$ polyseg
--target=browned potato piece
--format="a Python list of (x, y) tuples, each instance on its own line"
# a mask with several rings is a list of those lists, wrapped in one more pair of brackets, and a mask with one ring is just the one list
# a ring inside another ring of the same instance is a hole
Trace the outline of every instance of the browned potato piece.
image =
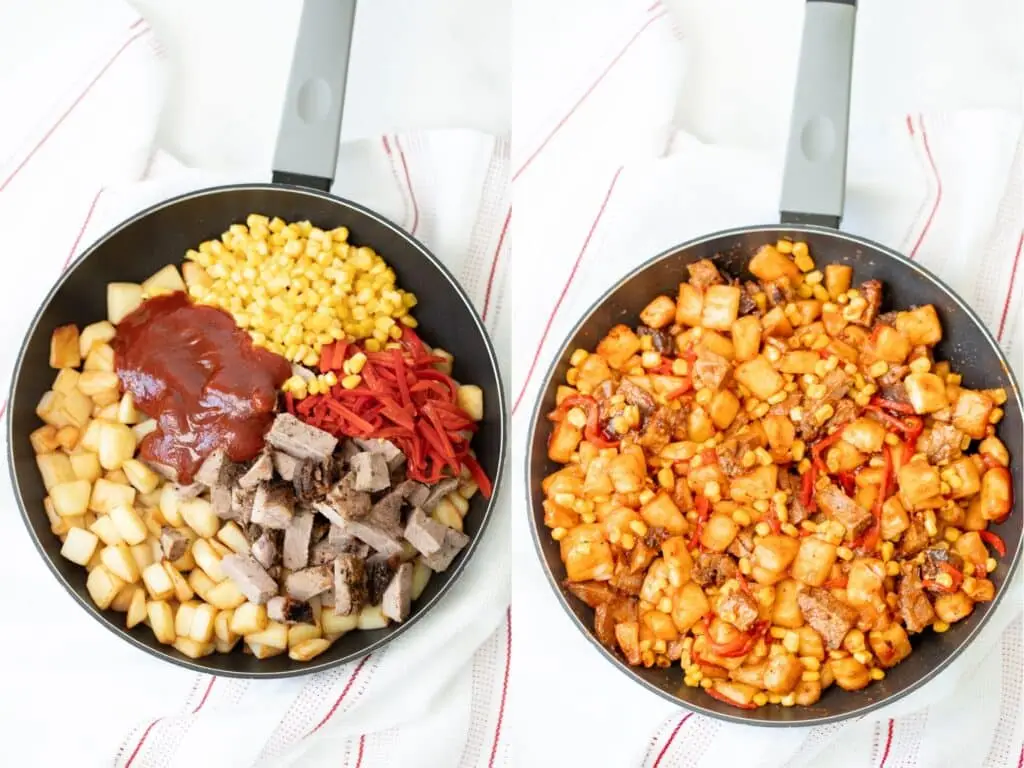
[(842, 440), (853, 446), (859, 451), (870, 454), (880, 452), (886, 435), (885, 429), (878, 421), (864, 417), (859, 417), (844, 428), (842, 436)]
[(833, 300), (850, 289), (853, 271), (849, 265), (834, 264), (830, 264), (825, 267), (825, 287)]
[(967, 617), (973, 611), (973, 602), (963, 591), (950, 594), (939, 595), (934, 602), (935, 612), (939, 619), (949, 624), (954, 623)]
[(934, 307), (929, 304), (909, 311), (899, 312), (896, 318), (896, 329), (904, 335), (912, 346), (937, 344), (942, 339), (942, 330), (940, 321)]
[(832, 567), (836, 560), (837, 546), (814, 536), (809, 536), (801, 539), (798, 552), (790, 570), (794, 578), (810, 586), (820, 586), (827, 580)]
[(763, 355), (759, 356), (736, 367), (735, 374), (737, 381), (749, 389), (759, 399), (766, 400), (781, 390), (785, 383), (783, 377), (773, 368), (771, 364)]
[(800, 270), (789, 257), (781, 253), (772, 245), (763, 245), (757, 251), (751, 260), (748, 267), (749, 271), (761, 280), (768, 282), (784, 277), (795, 283), (802, 277)]
[(720, 355), (730, 361), (735, 359), (735, 351), (733, 343), (730, 338), (712, 329), (704, 329), (699, 346), (710, 351)]
[(880, 534), (882, 539), (888, 541), (896, 541), (910, 525), (909, 516), (898, 497), (892, 496), (883, 503), (880, 518)]
[(898, 623), (892, 622), (885, 629), (871, 631), (868, 636), (870, 647), (882, 666), (891, 668), (910, 655), (912, 649), (905, 629)]
[(794, 332), (792, 324), (784, 312), (781, 307), (775, 307), (765, 314), (762, 320), (763, 334), (766, 337), (788, 338), (792, 336)]
[(804, 623), (803, 616), (798, 604), (797, 598), (801, 585), (794, 579), (784, 579), (775, 586), (775, 600), (773, 606), (771, 620), (774, 625), (795, 629), (801, 627)]
[(764, 680), (765, 676), (766, 664), (762, 662), (754, 665), (746, 664), (736, 669), (730, 671), (729, 675), (732, 680), (759, 688), (765, 688)]
[(51, 453), (57, 450), (60, 444), (57, 438), (58, 432), (57, 427), (47, 424), (33, 431), (29, 437), (34, 451), (37, 455)]
[(912, 508), (919, 507), (924, 502), (941, 493), (941, 482), (938, 470), (924, 461), (917, 460), (909, 463), (901, 467), (897, 474), (899, 489), (904, 503)]
[(686, 632), (710, 611), (710, 604), (701, 587), (692, 581), (687, 581), (676, 593), (673, 600), (673, 608), (671, 617), (677, 629), (681, 634)]
[(715, 393), (709, 406), (709, 412), (711, 419), (719, 430), (726, 430), (732, 423), (739, 411), (740, 403), (737, 397), (731, 390), (723, 389)]
[(711, 438), (714, 434), (715, 430), (715, 426), (709, 415), (702, 406), (696, 406), (690, 412), (687, 421), (688, 436), (690, 440), (696, 443), (701, 443)]
[(560, 543), (561, 557), (566, 566), (567, 578), (571, 581), (606, 580), (611, 577), (613, 565), (610, 548), (604, 537), (600, 524), (583, 524), (570, 530)]
[(1006, 468), (1009, 464), (1009, 454), (1007, 448), (998, 437), (990, 436), (984, 439), (978, 444), (977, 449), (980, 456), (988, 456)]
[(796, 428), (792, 421), (787, 416), (777, 415), (768, 415), (761, 421), (769, 443), (774, 453), (779, 456), (788, 454), (795, 440)]
[(739, 528), (730, 515), (715, 514), (707, 521), (702, 532), (700, 541), (705, 548), (714, 552), (724, 552), (732, 542), (738, 532)]
[(640, 319), (643, 324), (652, 328), (659, 329), (669, 325), (674, 321), (676, 309), (675, 302), (670, 298), (666, 296), (658, 296), (641, 311), (640, 315)]
[(682, 534), (686, 529), (686, 524), (684, 516), (668, 493), (660, 492), (650, 501), (641, 508), (640, 513), (644, 521), (650, 526), (663, 528), (671, 535)]
[(577, 448), (583, 436), (582, 430), (575, 427), (569, 422), (568, 418), (564, 418), (555, 424), (548, 446), (548, 457), (553, 461), (565, 464), (569, 462), (573, 453)]
[(589, 394), (599, 385), (613, 375), (606, 361), (599, 354), (591, 354), (577, 367), (577, 387), (582, 394)]
[(79, 349), (79, 329), (74, 323), (57, 327), (52, 333), (50, 348), (49, 363), (52, 368), (58, 369), (78, 367), (81, 363), (81, 357)]
[(759, 690), (755, 687), (743, 683), (719, 680), (714, 683), (713, 687), (720, 695), (741, 707), (750, 705), (754, 696)]
[(680, 283), (676, 306), (675, 322), (680, 325), (700, 326), (703, 311), (704, 295), (690, 283)]
[(737, 319), (741, 290), (738, 286), (714, 285), (708, 288), (704, 297), (702, 316), (702, 325), (707, 328), (722, 330), (730, 330), (733, 322)]
[(739, 361), (746, 361), (751, 360), (757, 356), (760, 350), (762, 330), (760, 319), (755, 315), (747, 315), (736, 320), (733, 324), (731, 330), (735, 359)]
[(770, 572), (781, 573), (792, 563), (798, 552), (800, 545), (798, 541), (788, 536), (782, 535), (770, 535), (761, 538), (754, 547), (753, 560), (758, 566)]
[(613, 369), (621, 369), (630, 358), (640, 350), (640, 341), (638, 336), (627, 326), (620, 324), (612, 328), (597, 346), (597, 353), (606, 360)]
[(821, 359), (819, 355), (815, 352), (807, 350), (798, 350), (788, 352), (782, 356), (779, 364), (781, 372), (796, 375), (802, 375), (806, 374), (811, 375), (815, 374), (816, 366)]
[(799, 660), (794, 655), (787, 653), (771, 657), (767, 663), (764, 675), (764, 687), (770, 692), (782, 694), (790, 693), (800, 681), (803, 671), (803, 667)]
[(832, 659), (829, 664), (834, 675), (836, 684), (845, 690), (852, 691), (862, 689), (870, 683), (870, 674), (866, 666), (852, 656), (847, 658), (837, 659)]
[(873, 348), (874, 354), (880, 359), (890, 363), (903, 363), (909, 354), (911, 345), (906, 336), (890, 326), (880, 325), (875, 338)]
[(975, 462), (970, 457), (962, 457), (952, 463), (941, 472), (942, 477), (951, 487), (951, 494), (954, 499), (966, 498), (975, 494), (981, 489), (981, 478)]
[(949, 404), (946, 392), (946, 386), (944, 381), (936, 375), (931, 373), (911, 373), (905, 377), (904, 382), (908, 397), (917, 414), (923, 414), (932, 413), (946, 408)]
[(778, 474), (778, 465), (773, 464), (766, 466), (759, 466), (745, 474), (734, 478), (730, 484), (730, 494), (732, 499), (738, 502), (743, 503), (759, 499), (769, 500), (776, 489)]
[(1001, 521), (1009, 514), (1012, 503), (1012, 490), (1009, 472), (1005, 467), (993, 467), (986, 471), (982, 478), (980, 497), (980, 504), (981, 514), (987, 521)]
[(995, 595), (995, 587), (992, 581), (988, 579), (975, 579), (972, 583), (965, 580), (964, 585), (964, 591), (970, 599), (976, 602), (987, 602), (993, 600)]
[(978, 391), (966, 389), (960, 389), (953, 410), (953, 425), (975, 439), (981, 439), (985, 437), (989, 422), (990, 415), (995, 407), (994, 401), (985, 393)]

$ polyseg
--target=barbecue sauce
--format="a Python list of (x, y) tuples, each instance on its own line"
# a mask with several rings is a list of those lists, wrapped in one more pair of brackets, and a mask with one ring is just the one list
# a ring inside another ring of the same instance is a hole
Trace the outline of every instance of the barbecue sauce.
[(133, 395), (135, 407), (158, 422), (158, 428), (141, 440), (140, 457), (175, 470), (178, 483), (189, 484), (204, 459), (217, 448), (224, 448), (232, 461), (247, 461), (263, 450), (265, 434), (273, 421), (279, 387), (291, 375), (291, 366), (284, 357), (253, 346), (249, 335), (237, 326), (231, 315), (218, 308), (193, 304), (182, 291), (149, 299), (120, 322), (112, 344), (115, 352), (115, 368), (123, 389)]

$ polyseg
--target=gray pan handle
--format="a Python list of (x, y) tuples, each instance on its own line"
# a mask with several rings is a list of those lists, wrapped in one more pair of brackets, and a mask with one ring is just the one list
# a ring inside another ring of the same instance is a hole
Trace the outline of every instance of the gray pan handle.
[(273, 181), (281, 183), (294, 184), (329, 191), (332, 184), (338, 156), (343, 106), (357, 0), (304, 0), (298, 33), (273, 162)]
[(856, 0), (807, 0), (806, 11), (780, 203), (782, 223), (807, 223), (839, 228), (844, 206), (853, 48), (856, 10)]

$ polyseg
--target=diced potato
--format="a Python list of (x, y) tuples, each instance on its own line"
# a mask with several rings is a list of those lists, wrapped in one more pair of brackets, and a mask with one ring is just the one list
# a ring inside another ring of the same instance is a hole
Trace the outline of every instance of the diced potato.
[(135, 489), (128, 485), (116, 483), (104, 478), (98, 478), (93, 484), (92, 493), (89, 503), (89, 510), (101, 514), (110, 513), (115, 507), (124, 506), (131, 506), (135, 502), (136, 493)]
[(67, 419), (62, 410), (63, 403), (66, 393), (56, 392), (51, 390), (44, 393), (40, 399), (36, 407), (36, 414), (42, 421), (49, 425), (57, 427), (63, 426), (68, 423)]
[(151, 629), (159, 642), (166, 644), (173, 644), (176, 638), (174, 613), (169, 603), (163, 600), (153, 600), (147, 603), (147, 613)]
[(877, 332), (874, 338), (873, 351), (876, 357), (890, 363), (902, 364), (910, 353), (911, 346), (909, 340), (899, 331), (889, 326), (879, 324)]
[(51, 335), (49, 362), (50, 366), (55, 369), (76, 368), (81, 364), (81, 357), (79, 349), (79, 328), (73, 324), (56, 327)]
[(124, 584), (118, 577), (110, 572), (104, 565), (100, 564), (90, 571), (86, 582), (87, 590), (96, 605), (102, 610), (108, 609)]
[(89, 530), (95, 534), (106, 545), (115, 545), (122, 542), (123, 540), (109, 516), (105, 515), (101, 515), (89, 526)]
[(92, 419), (86, 426), (80, 438), (80, 448), (98, 454), (100, 442), (100, 435), (104, 422), (100, 419)]
[(308, 661), (322, 653), (331, 646), (331, 641), (323, 638), (311, 638), (291, 647), (289, 651), (289, 657), (296, 661)]
[(213, 284), (213, 280), (203, 266), (193, 261), (186, 261), (181, 268), (182, 277), (187, 287), (190, 288), (196, 286), (208, 288)]
[(800, 583), (793, 579), (784, 579), (775, 586), (775, 599), (772, 609), (771, 623), (780, 626), (795, 629), (800, 627), (805, 623), (797, 600), (800, 590)]
[(213, 652), (214, 648), (213, 643), (199, 643), (191, 638), (185, 637), (177, 637), (172, 644), (174, 648), (183, 654), (196, 660)]
[(747, 315), (736, 320), (733, 324), (731, 330), (735, 359), (742, 362), (754, 359), (760, 353), (762, 331), (761, 322), (757, 315)]
[(669, 494), (663, 491), (659, 493), (641, 508), (640, 512), (641, 516), (648, 526), (661, 527), (670, 535), (680, 534), (684, 532), (686, 528), (685, 518)]
[(753, 555), (754, 563), (767, 571), (775, 573), (782, 573), (793, 562), (800, 548), (800, 543), (791, 537), (783, 535), (770, 535), (761, 538), (756, 544)]
[(104, 422), (101, 428), (98, 453), (101, 466), (107, 470), (115, 470), (121, 468), (124, 462), (131, 459), (134, 455), (137, 443), (134, 432), (127, 425), (116, 422)]
[(800, 681), (804, 670), (803, 666), (794, 654), (783, 653), (769, 658), (764, 673), (764, 688), (771, 692), (781, 694), (786, 694), (793, 690)]
[(205, 598), (211, 604), (222, 610), (236, 608), (244, 603), (246, 599), (235, 583), (229, 579), (225, 579), (219, 583), (212, 586), (206, 591)]
[(981, 477), (977, 466), (971, 458), (963, 457), (955, 461), (951, 462), (949, 466), (941, 472), (942, 478), (948, 482), (951, 487), (951, 496), (955, 499), (966, 498), (978, 493), (981, 487)]
[(749, 707), (754, 697), (758, 692), (758, 689), (750, 685), (738, 682), (730, 681), (716, 680), (713, 684), (713, 689), (723, 698), (742, 708)]
[(180, 497), (177, 491), (172, 484), (169, 483), (162, 486), (159, 504), (159, 508), (165, 520), (171, 525), (177, 527), (182, 525), (183, 521), (180, 514)]
[(82, 330), (78, 339), (80, 358), (87, 358), (95, 345), (100, 344), (105, 344), (113, 339), (116, 333), (114, 326), (109, 321), (102, 321), (88, 325)]
[(121, 320), (140, 306), (143, 300), (143, 287), (137, 284), (112, 282), (107, 285), (107, 309), (109, 322), (116, 326)]
[(315, 624), (296, 624), (290, 626), (288, 630), (288, 643), (289, 647), (293, 647), (311, 638), (318, 638), (322, 636), (321, 628)]
[(792, 421), (786, 416), (780, 415), (766, 415), (762, 420), (762, 425), (773, 453), (778, 456), (783, 456), (788, 454), (794, 442), (796, 434), (796, 428)]
[(174, 586), (162, 563), (152, 563), (143, 570), (141, 575), (144, 583), (149, 593), (154, 600), (163, 600), (168, 599), (175, 595)]
[(203, 538), (210, 538), (216, 535), (220, 527), (220, 521), (214, 511), (210, 502), (202, 498), (194, 498), (185, 500), (179, 502), (177, 510), (182, 520), (194, 530)]
[(830, 264), (825, 267), (825, 287), (833, 300), (850, 289), (853, 271), (851, 266), (839, 264)]
[(211, 605), (205, 603), (200, 605), (195, 609), (188, 635), (189, 637), (199, 643), (207, 643), (212, 639), (214, 631), (214, 621), (218, 610)]
[(221, 568), (221, 558), (213, 549), (210, 544), (206, 539), (199, 539), (192, 545), (192, 554), (198, 566), (204, 570), (211, 580), (218, 583), (224, 580), (226, 577)]
[(244, 533), (235, 521), (228, 521), (220, 530), (217, 534), (217, 538), (234, 552), (240, 554), (248, 554), (250, 551), (250, 545)]
[(598, 524), (587, 524), (578, 526), (570, 530), (560, 543), (562, 560), (566, 563), (567, 577), (571, 581), (607, 580), (611, 576), (613, 564), (610, 548), (604, 538), (602, 526)]
[(910, 373), (904, 379), (907, 395), (916, 413), (921, 414), (933, 413), (947, 407), (949, 403), (947, 398), (945, 382), (939, 377), (931, 373)]
[(748, 389), (757, 397), (764, 401), (781, 390), (785, 383), (781, 375), (775, 370), (764, 356), (759, 355), (753, 359), (743, 363), (736, 367), (735, 374), (737, 381)]
[(325, 635), (330, 635), (337, 636), (343, 634), (356, 628), (358, 624), (359, 614), (355, 613), (348, 615), (340, 615), (331, 610), (324, 610), (321, 616), (322, 629)]
[(118, 505), (109, 510), (109, 517), (123, 540), (130, 545), (135, 545), (145, 541), (149, 532), (143, 520), (131, 505)]
[(760, 247), (750, 261), (748, 268), (751, 273), (761, 280), (768, 282), (784, 277), (795, 283), (802, 277), (799, 269), (789, 257), (779, 252), (774, 245), (767, 244)]
[(680, 325), (699, 326), (702, 318), (704, 298), (703, 294), (691, 284), (684, 282), (680, 284), (676, 305), (675, 322)]
[(85, 360), (83, 366), (83, 371), (91, 371), (95, 370), (104, 371), (114, 371), (114, 352), (112, 347), (108, 344), (95, 344)]
[(154, 419), (147, 419), (132, 426), (132, 430), (135, 435), (138, 442), (140, 443), (144, 437), (154, 431), (158, 428), (158, 422)]
[(640, 314), (640, 319), (643, 324), (651, 328), (658, 329), (663, 328), (671, 324), (674, 320), (676, 308), (675, 303), (672, 299), (666, 296), (658, 296), (648, 304)]
[(78, 379), (78, 389), (84, 394), (90, 397), (95, 398), (98, 394), (111, 391), (117, 392), (120, 386), (117, 374), (113, 372), (93, 370), (83, 372)]
[(697, 405), (691, 409), (687, 417), (687, 430), (689, 439), (693, 442), (697, 443), (701, 443), (711, 438), (714, 434), (715, 430), (715, 426), (708, 413), (702, 406)]
[(133, 587), (133, 595), (127, 611), (126, 621), (126, 625), (129, 630), (143, 621), (147, 618), (147, 611), (146, 592), (144, 588), (140, 586)]
[(461, 532), (463, 528), (462, 516), (451, 502), (444, 498), (438, 502), (431, 513), (432, 518), (448, 527), (452, 528)]
[(599, 354), (591, 354), (577, 367), (577, 387), (580, 393), (587, 394), (591, 393), (604, 381), (611, 378), (612, 374), (607, 362)]
[(766, 466), (759, 466), (749, 472), (732, 479), (730, 486), (730, 495), (733, 500), (741, 503), (745, 503), (760, 499), (768, 500), (776, 490), (778, 475), (778, 465), (773, 464)]
[[(132, 556), (135, 561), (140, 572), (154, 562), (159, 562), (162, 556), (156, 556), (152, 544), (153, 538), (146, 541), (129, 547)], [(159, 546), (157, 543), (157, 548), (159, 551)], [(163, 555), (158, 552), (157, 555)]]
[(233, 550), (217, 539), (207, 539), (207, 542), (217, 555), (222, 558), (233, 554)]
[(982, 517), (989, 521), (1002, 521), (1010, 512), (1012, 505), (1012, 484), (1009, 472), (1005, 467), (994, 467), (987, 470), (982, 477), (980, 495), (980, 509)]
[(973, 610), (974, 603), (963, 591), (954, 593), (938, 595), (934, 602), (935, 613), (941, 621), (951, 624), (966, 618)]
[(194, 600), (188, 600), (180, 603), (175, 613), (175, 632), (178, 637), (188, 637), (196, 610), (201, 604)]
[(888, 541), (895, 541), (899, 539), (903, 532), (909, 528), (910, 520), (907, 512), (897, 496), (892, 496), (883, 503), (880, 518), (880, 534), (882, 539)]
[(861, 689), (867, 686), (871, 680), (868, 668), (855, 658), (851, 656), (840, 659), (831, 659), (829, 663), (837, 685), (845, 690), (851, 691)]
[(773, 337), (780, 339), (788, 338), (794, 335), (794, 330), (792, 324), (787, 316), (780, 306), (776, 306), (765, 314), (762, 320), (763, 334), (766, 338)]
[(930, 345), (938, 344), (942, 337), (942, 327), (934, 306), (929, 304), (912, 310), (899, 312), (896, 318), (896, 329), (907, 338), (911, 346)]
[(566, 417), (554, 425), (548, 445), (548, 458), (555, 462), (564, 464), (569, 463), (572, 455), (577, 449), (583, 437), (583, 431), (572, 424)]
[(433, 572), (421, 559), (417, 559), (414, 565), (412, 589), (411, 594), (413, 600), (417, 600), (426, 588)]
[[(218, 585), (214, 582), (199, 568), (195, 568), (189, 573), (188, 580), (190, 586), (196, 594), (208, 602), (208, 596), (212, 589)], [(221, 583), (231, 583), (226, 581)]]
[[(185, 578), (173, 563), (163, 561), (162, 565), (173, 587), (175, 596), (180, 601), (185, 601), (190, 600), (194, 597), (195, 593), (190, 583)], [(160, 560), (155, 562), (160, 565)]]
[(138, 581), (140, 573), (137, 563), (126, 544), (120, 544), (104, 547), (100, 554), (101, 562), (114, 574), (124, 582), (131, 583)]
[(151, 493), (156, 489), (160, 482), (160, 477), (141, 461), (134, 459), (128, 459), (123, 463), (121, 468), (132, 485), (141, 493)]
[(47, 424), (31, 432), (29, 437), (34, 451), (37, 455), (51, 453), (57, 450), (60, 446), (59, 442), (57, 438), (58, 430), (55, 426)]
[(135, 408), (134, 402), (134, 398), (131, 392), (125, 392), (121, 398), (118, 405), (118, 413), (117, 420), (121, 423), (127, 425), (134, 425), (140, 420), (139, 413)]
[(214, 622), (214, 634), (216, 639), (224, 643), (233, 643), (240, 636), (230, 628), (234, 612), (233, 610), (222, 610), (218, 612)]
[(845, 427), (842, 434), (842, 440), (853, 446), (859, 451), (870, 454), (880, 452), (885, 439), (886, 432), (884, 427), (876, 420), (863, 417), (859, 417)]
[(597, 354), (604, 358), (613, 369), (622, 369), (626, 362), (640, 350), (640, 339), (628, 326), (620, 324), (612, 328), (597, 346)]
[(910, 655), (912, 649), (906, 631), (900, 624), (892, 622), (885, 629), (870, 631), (868, 638), (871, 649), (883, 667), (892, 667)]
[(984, 392), (966, 389), (960, 389), (953, 411), (953, 425), (975, 439), (981, 439), (985, 437), (989, 424), (989, 418), (995, 406), (994, 401)]
[(233, 633), (248, 636), (266, 629), (268, 621), (265, 605), (258, 605), (248, 602), (242, 602), (232, 613), (230, 621), (230, 628)]
[(830, 571), (836, 560), (837, 546), (814, 536), (807, 536), (800, 540), (799, 550), (792, 566), (791, 572), (793, 577), (807, 585), (816, 587), (820, 586), (828, 579)]
[(726, 430), (732, 423), (739, 411), (740, 402), (730, 389), (723, 389), (715, 392), (709, 405), (708, 412), (713, 423), (720, 430)]
[(277, 648), (252, 641), (246, 638), (245, 644), (249, 649), (254, 657), (258, 659), (264, 659), (283, 654), (286, 650), (283, 648)]
[(77, 389), (77, 384), (80, 376), (80, 372), (72, 368), (63, 368), (58, 373), (51, 388), (54, 391), (65, 395), (69, 392)]
[(714, 552), (724, 552), (732, 542), (738, 532), (739, 527), (733, 520), (731, 516), (723, 514), (714, 514), (706, 523), (701, 533), (700, 543), (707, 549)]
[(699, 585), (689, 580), (676, 592), (673, 598), (673, 605), (671, 617), (678, 631), (682, 634), (687, 632), (710, 611), (711, 607), (707, 597)]
[(262, 631), (251, 633), (246, 636), (247, 641), (276, 648), (286, 648), (288, 644), (288, 626), (282, 623), (270, 621)]
[(460, 385), (457, 390), (457, 404), (473, 421), (481, 421), (484, 415), (483, 391), (478, 385)]
[(785, 353), (782, 357), (779, 364), (781, 372), (796, 375), (814, 375), (816, 370), (817, 365), (821, 359), (819, 355), (815, 352), (807, 350), (796, 350)]
[(941, 493), (941, 482), (938, 470), (924, 461), (912, 461), (900, 468), (897, 474), (899, 489), (904, 503), (912, 508), (921, 507), (924, 502)]
[(36, 456), (36, 462), (45, 487), (49, 493), (58, 485), (74, 482), (76, 477), (68, 456), (62, 453), (49, 453)]
[(705, 293), (701, 318), (701, 324), (706, 328), (721, 330), (730, 330), (733, 323), (737, 319), (741, 290), (738, 286), (718, 285), (708, 286)]
[(51, 499), (57, 513), (63, 517), (81, 515), (85, 513), (89, 505), (89, 499), (92, 488), (91, 484), (85, 480), (73, 480), (73, 481), (61, 483), (49, 489)]
[(95, 534), (85, 529), (75, 527), (69, 529), (61, 549), (61, 555), (72, 562), (84, 566), (89, 562), (96, 550), (99, 540)]
[(80, 451), (69, 455), (69, 459), (75, 476), (79, 479), (89, 481), (91, 484), (101, 477), (102, 471), (97, 454), (87, 451)]
[(163, 294), (186, 290), (186, 286), (176, 266), (169, 263), (143, 282), (141, 286), (143, 293), (149, 298)]

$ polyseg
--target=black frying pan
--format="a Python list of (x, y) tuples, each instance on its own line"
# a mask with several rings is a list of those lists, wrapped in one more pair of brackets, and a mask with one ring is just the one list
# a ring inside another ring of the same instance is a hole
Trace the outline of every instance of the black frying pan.
[(180, 264), (187, 249), (217, 236), (253, 211), (293, 221), (310, 220), (323, 229), (348, 226), (352, 242), (374, 247), (395, 270), (399, 284), (414, 290), (420, 299), (416, 314), (424, 341), (454, 354), (454, 378), (482, 387), (486, 412), (472, 444), (482, 467), (495, 484), (492, 500), (496, 498), (505, 449), (505, 402), (496, 357), (485, 330), (470, 301), (448, 270), (418, 241), (385, 218), (357, 204), (329, 194), (337, 158), (343, 96), (356, 0), (305, 0), (275, 162), (274, 183), (223, 186), (185, 194), (147, 209), (112, 230), (74, 262), (47, 296), (29, 328), (16, 363), (9, 401), (8, 442), (11, 479), (29, 535), (54, 574), (81, 606), (114, 633), (155, 656), (198, 671), (236, 677), (287, 677), (328, 669), (361, 656), (389, 642), (420, 620), (458, 578), (484, 531), (494, 503), (476, 495), (463, 522), (471, 542), (446, 572), (434, 575), (406, 621), (382, 630), (348, 632), (313, 662), (299, 664), (282, 654), (262, 661), (238, 651), (193, 660), (157, 641), (147, 626), (124, 629), (124, 614), (97, 609), (86, 592), (86, 571), (60, 556), (61, 541), (51, 533), (43, 507), (45, 493), (28, 436), (40, 423), (33, 410), (55, 375), (47, 360), (52, 329), (67, 323), (87, 324), (106, 317), (106, 283), (114, 281), (141, 281), (168, 263)]
[(1011, 473), (1019, 492), (1023, 454), (1021, 393), (1008, 364), (996, 341), (968, 305), (934, 275), (885, 246), (837, 230), (843, 206), (855, 0), (811, 0), (807, 1), (801, 60), (782, 197), (782, 225), (745, 227), (712, 234), (681, 244), (656, 256), (618, 281), (591, 307), (565, 340), (547, 373), (533, 413), (527, 470), (533, 538), (550, 584), (569, 617), (611, 664), (646, 688), (678, 704), (716, 718), (746, 724), (776, 726), (823, 724), (865, 714), (911, 693), (948, 666), (979, 633), (999, 603), (1021, 557), (1022, 513), (1019, 494), (1008, 520), (992, 529), (1004, 539), (1009, 550), (992, 577), (998, 589), (994, 602), (977, 604), (972, 615), (943, 634), (926, 633), (913, 638), (914, 652), (880, 681), (859, 692), (846, 692), (832, 685), (812, 708), (768, 706), (746, 711), (718, 702), (699, 689), (685, 688), (678, 663), (667, 669), (631, 667), (593, 638), (593, 610), (559, 586), (566, 576), (556, 543), (543, 523), (541, 482), (559, 466), (548, 460), (546, 447), (551, 425), (543, 415), (554, 409), (558, 383), (564, 381), (573, 349), (592, 349), (615, 323), (639, 324), (639, 313), (657, 294), (674, 294), (690, 263), (709, 257), (727, 273), (749, 280), (747, 263), (759, 246), (784, 238), (806, 241), (818, 265), (837, 263), (853, 266), (857, 282), (873, 278), (883, 281), (885, 300), (882, 311), (930, 303), (937, 307), (945, 336), (935, 350), (937, 358), (948, 360), (969, 388), (1004, 387), (1008, 394), (999, 434), (1011, 454)]

